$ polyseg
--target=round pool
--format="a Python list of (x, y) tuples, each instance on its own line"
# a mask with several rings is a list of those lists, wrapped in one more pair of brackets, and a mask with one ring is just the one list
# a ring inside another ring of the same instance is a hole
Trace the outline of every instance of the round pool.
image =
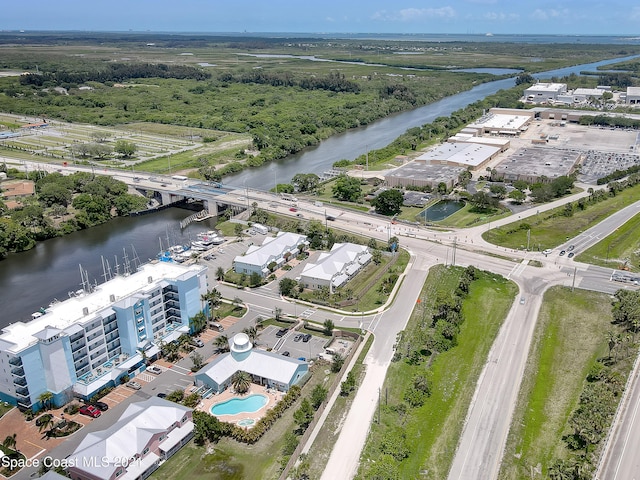
[(212, 406), (210, 411), (214, 415), (235, 415), (241, 413), (252, 413), (257, 411), (264, 407), (268, 403), (268, 399), (266, 396), (259, 394), (255, 394), (247, 397), (241, 398), (236, 397), (226, 401), (218, 403)]
[(245, 427), (251, 427), (255, 424), (255, 420), (250, 418), (246, 419), (238, 420), (237, 425)]

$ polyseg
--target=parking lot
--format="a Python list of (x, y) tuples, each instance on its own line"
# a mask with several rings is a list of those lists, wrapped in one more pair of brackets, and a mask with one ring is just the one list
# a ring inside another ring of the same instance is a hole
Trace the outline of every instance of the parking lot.
[(290, 357), (295, 358), (302, 358), (309, 360), (317, 358), (320, 354), (324, 352), (324, 348), (328, 341), (327, 339), (320, 336), (312, 335), (308, 342), (304, 342), (300, 336), (304, 334), (290, 328), (284, 336), (278, 338), (276, 335), (280, 327), (272, 325), (268, 325), (260, 334), (258, 338), (258, 347), (266, 349), (271, 348), (273, 352), (281, 353), (288, 352)]

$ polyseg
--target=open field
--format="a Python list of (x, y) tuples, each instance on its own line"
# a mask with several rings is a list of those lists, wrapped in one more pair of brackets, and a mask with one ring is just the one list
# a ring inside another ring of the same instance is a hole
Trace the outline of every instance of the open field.
[(538, 248), (542, 251), (547, 248), (553, 248), (565, 242), (567, 238), (573, 237), (598, 223), (612, 214), (636, 201), (640, 193), (640, 184), (621, 191), (615, 196), (594, 204), (588, 204), (584, 210), (574, 209), (572, 216), (568, 217), (562, 214), (564, 207), (560, 207), (526, 219), (517, 221), (505, 226), (489, 230), (482, 235), (485, 240), (496, 245), (514, 249), (526, 248), (528, 224), (531, 232), (530, 237), (531, 248)]
[(606, 238), (585, 251), (578, 254), (576, 260), (581, 262), (593, 264), (616, 269), (627, 268), (631, 271), (636, 272), (640, 271), (640, 215), (637, 215), (621, 226), (613, 232)]
[[(398, 474), (397, 478), (418, 478), (441, 479), (446, 477), (475, 387), (477, 380), (492, 344), (516, 294), (517, 286), (503, 278), (481, 272), (478, 279), (472, 283), (469, 294), (463, 301), (464, 322), (461, 326), (456, 347), (426, 359), (424, 363), (411, 364), (405, 359), (392, 363), (388, 371), (384, 389), (381, 422), (373, 424), (361, 460), (361, 467), (357, 478), (367, 478), (367, 470), (375, 462), (391, 462), (380, 454), (385, 439), (396, 438), (399, 428), (402, 432), (408, 456), (404, 459), (390, 460)], [(421, 307), (415, 309), (407, 327), (405, 338), (420, 339), (420, 330), (431, 310), (438, 295), (450, 295), (458, 283), (463, 269), (438, 266), (430, 271), (421, 296)], [(432, 394), (421, 407), (411, 408), (402, 399), (415, 374), (427, 376)], [(397, 450), (388, 443), (386, 449)]]
[(577, 290), (573, 291), (563, 287), (554, 287), (546, 293), (535, 332), (507, 444), (499, 478), (504, 479), (526, 478), (533, 470), (546, 479), (549, 466), (556, 459), (567, 459), (571, 453), (562, 437), (573, 432), (567, 421), (577, 405), (588, 373), (597, 359), (607, 356), (607, 331), (622, 331), (612, 324), (611, 299), (607, 294)]

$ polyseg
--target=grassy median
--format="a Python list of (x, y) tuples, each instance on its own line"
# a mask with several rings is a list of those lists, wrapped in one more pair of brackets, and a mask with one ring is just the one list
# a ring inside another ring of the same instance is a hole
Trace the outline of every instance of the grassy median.
[[(383, 469), (396, 475), (383, 478), (420, 478), (439, 479), (446, 478), (478, 378), (497, 333), (511, 306), (518, 287), (502, 277), (485, 272), (478, 272), (478, 277), (471, 284), (468, 294), (462, 302), (463, 323), (457, 336), (457, 346), (437, 355), (426, 356), (423, 361), (407, 358), (399, 359), (390, 366), (381, 396), (382, 400), (380, 423), (373, 423), (361, 460), (361, 467), (357, 478), (372, 478)], [(450, 297), (456, 289), (464, 269), (439, 266), (431, 270), (420, 297), (421, 301), (412, 316), (403, 337), (412, 344), (411, 349), (422, 349), (417, 343), (430, 319), (437, 298)], [(411, 386), (416, 374), (427, 376), (431, 393), (422, 406), (412, 407), (406, 404), (405, 393)], [(406, 348), (404, 343), (399, 349)]]
[[(607, 294), (577, 290), (572, 292), (568, 287), (553, 287), (545, 295), (524, 375), (499, 477), (501, 479), (529, 478), (533, 471), (537, 478), (546, 478), (551, 464), (559, 459), (565, 461), (580, 451), (571, 451), (563, 439), (573, 431), (569, 420), (577, 405), (584, 388), (586, 378), (597, 359), (608, 357), (607, 332), (620, 332), (619, 327), (612, 325), (611, 298)], [(628, 364), (623, 362), (621, 367), (628, 368)]]

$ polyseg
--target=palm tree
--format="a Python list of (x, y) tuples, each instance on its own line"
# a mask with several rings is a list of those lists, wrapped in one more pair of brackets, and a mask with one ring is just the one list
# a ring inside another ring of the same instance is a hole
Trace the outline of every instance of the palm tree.
[(231, 379), (231, 383), (236, 392), (242, 394), (246, 393), (249, 389), (251, 384), (251, 376), (247, 372), (243, 371), (238, 371), (233, 374)]
[(215, 274), (218, 281), (220, 281), (224, 280), (224, 276), (225, 274), (224, 269), (220, 266), (216, 269), (216, 273)]
[(53, 426), (54, 422), (54, 420), (53, 415), (49, 414), (45, 414), (38, 418), (39, 419), (35, 422), (37, 423), (39, 432), (41, 432)]
[(242, 332), (246, 334), (254, 345), (256, 345), (256, 339), (258, 334), (257, 332), (257, 328), (254, 326), (249, 326), (251, 327), (246, 327)]
[(51, 402), (53, 398), (53, 394), (49, 391), (45, 391), (38, 396), (38, 400), (42, 405), (43, 410), (47, 410), (52, 407), (51, 406)]
[(216, 308), (221, 304), (222, 295), (216, 288), (210, 290), (206, 293), (201, 295), (201, 301), (207, 303), (209, 307), (210, 311)]
[(202, 312), (198, 312), (197, 314), (189, 318), (189, 321), (191, 333), (196, 334), (202, 331), (206, 327), (207, 323), (207, 319), (206, 315)]
[(229, 350), (228, 338), (226, 335), (222, 335), (218, 337), (214, 341), (213, 345), (221, 352), (228, 352)]
[(3, 440), (2, 445), (4, 448), (11, 449), (17, 452), (16, 445), (16, 439), (17, 435), (18, 434), (14, 433), (11, 435), (9, 435)]

